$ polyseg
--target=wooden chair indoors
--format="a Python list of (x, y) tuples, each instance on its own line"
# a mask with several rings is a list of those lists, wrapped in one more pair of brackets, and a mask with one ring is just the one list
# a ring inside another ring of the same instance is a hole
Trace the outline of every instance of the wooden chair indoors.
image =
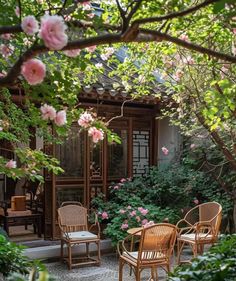
[[(151, 268), (151, 278), (156, 281), (158, 280), (157, 267), (160, 266), (166, 268), (167, 272), (171, 271), (170, 270), (170, 260), (173, 250), (176, 238), (177, 230), (176, 226), (166, 223), (160, 223), (142, 229), (140, 234), (140, 230), (128, 236), (122, 241), (118, 242), (119, 262), (119, 281), (123, 281), (123, 268), (126, 263), (134, 270), (136, 281), (140, 281), (141, 275), (142, 270), (146, 268)], [(130, 251), (133, 247), (132, 243), (133, 239), (133, 236), (139, 234), (141, 235), (139, 244), (138, 251)]]
[[(59, 225), (61, 232), (61, 259), (66, 261), (68, 265), (69, 269), (75, 266), (87, 264), (95, 264), (100, 265), (100, 228), (96, 215), (95, 218), (95, 223), (88, 229), (88, 210), (82, 206), (82, 204), (78, 202), (63, 202), (61, 206), (58, 210), (58, 219)], [(86, 257), (78, 257), (72, 258), (72, 247), (81, 244), (85, 244), (86, 248)], [(97, 248), (97, 258), (92, 258), (89, 253), (89, 245), (92, 243), (96, 244)], [(64, 244), (66, 245), (68, 252), (68, 257), (64, 257)], [(96, 234), (93, 232), (96, 231)]]
[[(184, 218), (179, 221), (176, 226), (178, 227), (177, 248), (177, 261), (179, 265), (181, 263), (180, 258), (182, 252), (185, 245), (189, 245), (191, 247), (194, 257), (196, 257), (198, 253), (202, 254), (204, 250), (204, 245), (209, 244), (213, 244), (217, 241), (221, 222), (222, 216), (222, 207), (219, 203), (215, 202), (207, 202), (199, 205), (188, 211)], [(184, 262), (190, 262), (188, 261), (181, 261)]]

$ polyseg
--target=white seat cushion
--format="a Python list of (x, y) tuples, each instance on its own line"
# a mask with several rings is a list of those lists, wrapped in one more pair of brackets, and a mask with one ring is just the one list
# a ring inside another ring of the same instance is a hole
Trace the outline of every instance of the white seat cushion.
[[(209, 240), (212, 239), (212, 235), (210, 234), (203, 233), (200, 233), (197, 235), (197, 239), (205, 240)], [(182, 239), (193, 240), (195, 240), (196, 235), (195, 233), (192, 233), (188, 234), (183, 234), (179, 237)]]
[[(94, 239), (98, 238), (98, 236), (88, 231), (80, 231), (76, 232), (69, 232), (68, 235), (71, 241), (72, 240), (87, 240)], [(66, 238), (65, 234), (64, 237)]]
[[(165, 255), (163, 253), (159, 252), (155, 252), (155, 257), (153, 258), (153, 252), (149, 251), (151, 252), (148, 252), (147, 257), (145, 254), (145, 259), (153, 259), (153, 260), (156, 259), (165, 258)], [(138, 255), (138, 251), (134, 251), (136, 252), (124, 252), (123, 255), (125, 257), (129, 257), (130, 259), (130, 255), (133, 259), (136, 259), (137, 261)], [(144, 254), (143, 252), (143, 258), (144, 256), (145, 252)]]

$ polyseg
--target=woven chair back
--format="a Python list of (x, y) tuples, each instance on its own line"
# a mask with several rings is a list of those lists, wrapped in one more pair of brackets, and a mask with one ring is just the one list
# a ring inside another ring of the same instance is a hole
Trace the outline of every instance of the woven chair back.
[(193, 225), (198, 222), (203, 222), (207, 221), (212, 223), (212, 227), (213, 227), (216, 234), (218, 234), (221, 222), (222, 214), (222, 207), (219, 203), (215, 202), (206, 202), (208, 203), (204, 203), (197, 206), (192, 209), (186, 214), (185, 219), (187, 221)]
[(147, 228), (144, 228), (142, 233), (141, 238), (138, 255), (138, 259), (141, 263), (150, 262), (155, 262), (156, 260), (160, 260), (165, 259), (170, 257), (172, 253), (176, 238), (177, 231), (176, 226), (165, 223), (160, 224), (156, 224), (151, 226)]
[(65, 231), (71, 232), (78, 231), (88, 230), (87, 219), (87, 209), (82, 206), (71, 204), (72, 205), (67, 205), (59, 208), (58, 211), (58, 220), (61, 228)]

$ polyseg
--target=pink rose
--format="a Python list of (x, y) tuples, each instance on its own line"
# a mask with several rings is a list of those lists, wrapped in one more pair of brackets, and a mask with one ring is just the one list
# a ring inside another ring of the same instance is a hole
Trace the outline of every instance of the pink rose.
[(89, 47), (87, 47), (86, 50), (91, 53), (93, 53), (96, 49), (97, 46), (95, 45)]
[(21, 68), (21, 73), (26, 80), (30, 85), (34, 85), (39, 84), (43, 81), (46, 74), (46, 68), (44, 64), (44, 63), (37, 59), (30, 59), (23, 64)]
[(91, 114), (85, 111), (85, 112), (81, 114), (79, 119), (78, 122), (79, 125), (84, 128), (88, 128), (94, 120), (94, 119)]
[(101, 215), (102, 217), (102, 219), (108, 219), (109, 218), (108, 213), (104, 211)]
[(8, 45), (2, 44), (0, 46), (0, 52), (4, 58), (6, 58), (12, 54), (14, 50), (14, 47), (12, 45)]
[(40, 110), (42, 114), (42, 119), (45, 120), (49, 120), (47, 119), (54, 120), (56, 117), (56, 111), (54, 107), (46, 104), (42, 105), (44, 106), (41, 106)]
[(149, 211), (148, 210), (141, 207), (138, 208), (138, 209), (142, 215), (146, 215)]
[(88, 134), (88, 135), (92, 137), (93, 142), (96, 143), (99, 141), (104, 139), (104, 134), (103, 130), (99, 129), (98, 129), (95, 127), (91, 127), (90, 129), (89, 127)]
[(128, 228), (129, 227), (127, 223), (124, 223), (121, 225), (121, 229), (124, 230)]
[(199, 200), (197, 199), (196, 199), (192, 202), (194, 202), (194, 204), (198, 205), (199, 204)]
[(143, 219), (142, 221), (142, 225), (146, 225), (148, 222), (148, 220), (147, 219)]
[(15, 161), (11, 159), (11, 160), (8, 161), (5, 165), (5, 167), (10, 169), (15, 168), (17, 167), (16, 162), (17, 161)]
[(64, 54), (69, 57), (75, 57), (79, 55), (81, 51), (81, 49), (74, 49), (72, 50), (68, 50), (64, 51)]
[(164, 154), (164, 155), (168, 155), (169, 151), (166, 147), (162, 147), (161, 149)]
[(87, 1), (80, 3), (82, 5), (82, 9), (85, 11), (91, 10), (91, 6), (90, 1)]
[(131, 218), (132, 217), (136, 216), (136, 211), (134, 209), (130, 214)]
[(62, 111), (58, 111), (54, 120), (54, 121), (57, 126), (61, 126), (65, 125), (67, 121), (66, 118), (66, 111), (64, 110), (60, 110)]
[(39, 28), (38, 22), (34, 16), (30, 15), (25, 17), (24, 17), (22, 21), (21, 26), (23, 30), (27, 35), (31, 35), (31, 36), (38, 32)]
[(182, 36), (181, 34), (179, 38), (184, 41), (189, 41), (188, 35), (184, 34), (182, 34)]
[(129, 210), (133, 208), (129, 205), (128, 207), (127, 205), (127, 209), (129, 209)]
[(126, 211), (122, 209), (118, 211), (120, 212), (118, 213), (122, 214), (126, 213)]
[(9, 40), (12, 39), (12, 34), (8, 33), (3, 34), (1, 35), (1, 39), (5, 40)]
[(123, 178), (119, 181), (122, 183), (126, 182), (126, 180), (127, 179)]
[(15, 9), (15, 13), (17, 17), (20, 17), (20, 10), (19, 6), (16, 6)]
[(119, 189), (119, 186), (117, 185), (112, 188), (114, 189)]
[(49, 48), (51, 50), (60, 50), (67, 45), (68, 40), (68, 36), (65, 33), (65, 32), (67, 28), (66, 24), (64, 23), (64, 19), (60, 16), (56, 15), (50, 16), (51, 15), (46, 15), (41, 18), (41, 28), (39, 33), (39, 37), (44, 41), (45, 46)]

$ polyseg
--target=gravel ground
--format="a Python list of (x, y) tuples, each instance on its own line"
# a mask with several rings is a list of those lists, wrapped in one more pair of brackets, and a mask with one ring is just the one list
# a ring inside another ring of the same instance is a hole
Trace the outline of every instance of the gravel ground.
[[(77, 280), (82, 281), (118, 281), (118, 257), (114, 254), (110, 254), (108, 255), (103, 255), (102, 258), (101, 266), (86, 266), (74, 268), (72, 270), (68, 270), (67, 265), (59, 262), (47, 263), (46, 265), (50, 273), (54, 276), (56, 280), (61, 281), (73, 281)], [(125, 265), (123, 275), (123, 281), (135, 281), (134, 273), (132, 276), (129, 275), (130, 271), (129, 267)], [(166, 274), (163, 269), (159, 268), (158, 273), (159, 281), (163, 281), (166, 280)], [(144, 281), (149, 280), (150, 274), (150, 270), (147, 269), (142, 272), (142, 276), (141, 280)]]

